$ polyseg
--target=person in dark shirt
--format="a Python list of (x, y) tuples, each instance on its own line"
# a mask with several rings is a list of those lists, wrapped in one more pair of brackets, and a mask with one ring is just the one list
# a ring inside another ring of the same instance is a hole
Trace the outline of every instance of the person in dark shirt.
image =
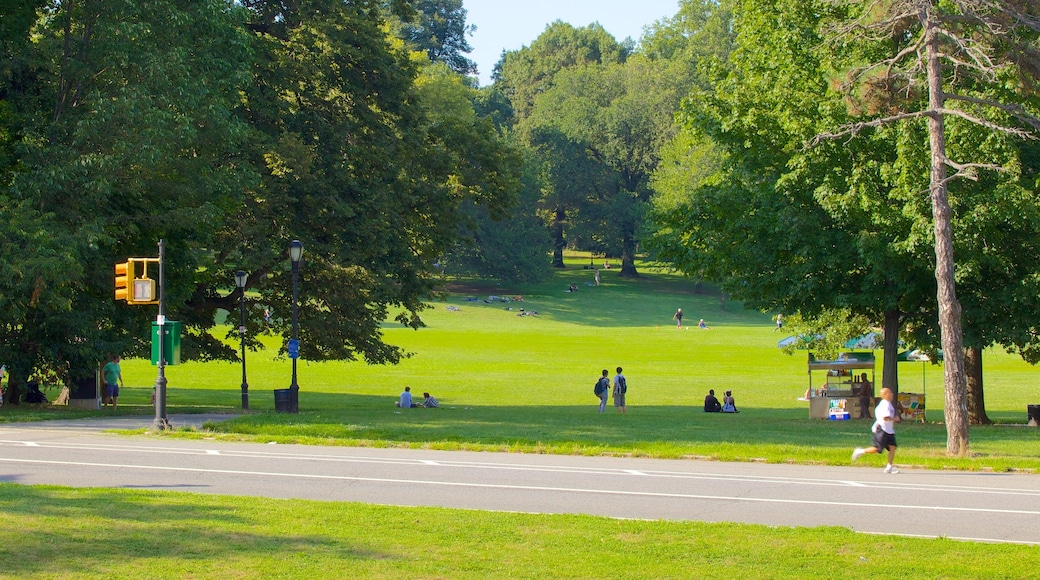
[(722, 407), (719, 401), (715, 396), (714, 389), (709, 390), (709, 394), (705, 397), (704, 406), (704, 412), (721, 412)]

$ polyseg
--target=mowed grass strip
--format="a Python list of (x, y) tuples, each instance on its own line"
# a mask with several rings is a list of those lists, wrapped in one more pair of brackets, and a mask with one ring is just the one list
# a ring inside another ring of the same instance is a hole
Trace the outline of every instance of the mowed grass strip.
[(838, 571), (843, 578), (1035, 578), (1040, 562), (1036, 547), (864, 535), (842, 528), (791, 529), (749, 525), (624, 520), (572, 515), (544, 515), (236, 497), (136, 490), (78, 489), (0, 484), (0, 529), (5, 529), (5, 541), (0, 547), (0, 578), (90, 579), (151, 578), (630, 578), (818, 578), (823, 570)]
[[(216, 436), (313, 444), (395, 446), (595, 455), (599, 454), (748, 461), (848, 464), (852, 447), (869, 444), (869, 421), (810, 421), (806, 402), (797, 400), (809, 385), (805, 352), (786, 356), (776, 345), (786, 334), (775, 332), (770, 315), (744, 310), (735, 301), (724, 304), (716, 288), (705, 286), (699, 294), (692, 280), (645, 268), (639, 280), (620, 279), (613, 270), (601, 270), (602, 286), (592, 286), (593, 274), (578, 259), (552, 281), (541, 285), (506, 287), (462, 283), (424, 314), (428, 327), (415, 331), (390, 322), (383, 326), (387, 340), (415, 354), (397, 366), (371, 366), (361, 362), (299, 362), (300, 414), (282, 415), (273, 413), (273, 390), (289, 387), (291, 361), (274, 356), (281, 338), (264, 335), (268, 349), (246, 355), (251, 411), (235, 419), (209, 425), (207, 433), (177, 432), (174, 436)], [(926, 392), (929, 423), (898, 425), (899, 452), (896, 463), (907, 466), (1005, 471), (1040, 469), (1040, 430), (1025, 427), (1027, 404), (1040, 404), (1037, 369), (998, 349), (989, 349), (984, 356), (988, 415), (1001, 425), (972, 427), (970, 458), (946, 457), (941, 367), (916, 363), (900, 364), (902, 391)], [(240, 411), (241, 365), (208, 361), (167, 367), (169, 412)], [(119, 412), (147, 414), (156, 367), (138, 358), (123, 363), (125, 381)], [(611, 404), (604, 415), (597, 414), (593, 385), (603, 368), (613, 373), (622, 365), (630, 386), (627, 415), (619, 416)], [(734, 390), (740, 415), (707, 415), (700, 410), (707, 390)], [(441, 401), (441, 409), (397, 409), (392, 405), (406, 385), (418, 396), (428, 390)], [(0, 420), (83, 415), (94, 413), (3, 408)], [(671, 315), (681, 306), (690, 326), (678, 331)], [(867, 457), (858, 464), (878, 467), (877, 457)], [(696, 329), (698, 319), (705, 318), (711, 330)], [(578, 285), (578, 293), (565, 292), (570, 283)], [(490, 297), (524, 299), (505, 302)]]

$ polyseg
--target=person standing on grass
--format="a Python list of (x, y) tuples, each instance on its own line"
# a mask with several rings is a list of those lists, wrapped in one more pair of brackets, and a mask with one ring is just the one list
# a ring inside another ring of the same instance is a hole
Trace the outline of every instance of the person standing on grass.
[(677, 329), (682, 329), (682, 323), (683, 313), (680, 307), (673, 316), (673, 319), (677, 321)]
[(119, 386), (123, 384), (123, 379), (121, 375), (120, 361), (121, 357), (117, 355), (104, 365), (102, 372), (104, 379), (104, 392), (103, 405), (112, 404), (113, 410), (117, 409), (117, 401), (119, 394)]
[(599, 400), (599, 413), (604, 413), (609, 395), (610, 389), (609, 371), (603, 368), (601, 377), (597, 380), (594, 391)]
[(776, 332), (782, 330), (783, 326), (783, 317), (782, 313), (778, 313), (776, 317), (776, 327), (773, 332)]
[(622, 367), (618, 366), (616, 370), (617, 372), (614, 378), (613, 394), (614, 400), (614, 404), (618, 412), (624, 414), (626, 413), (626, 405), (627, 383), (626, 379), (622, 373)]
[(859, 419), (870, 419), (869, 406), (873, 397), (873, 387), (868, 378), (866, 373), (862, 373), (860, 381), (860, 387), (857, 393), (860, 404), (860, 412)]
[(875, 421), (872, 426), (873, 438), (873, 446), (868, 448), (855, 448), (852, 454), (852, 460), (856, 462), (863, 454), (879, 454), (887, 450), (888, 454), (888, 463), (884, 469), (885, 473), (898, 474), (899, 470), (894, 466), (894, 459), (897, 446), (894, 428), (894, 423), (901, 420), (893, 404), (894, 394), (889, 388), (883, 388), (880, 393), (882, 397), (875, 410)]
[(601, 280), (600, 272), (598, 268), (595, 271), (595, 276), (594, 278), (595, 282), (595, 286), (600, 286)]

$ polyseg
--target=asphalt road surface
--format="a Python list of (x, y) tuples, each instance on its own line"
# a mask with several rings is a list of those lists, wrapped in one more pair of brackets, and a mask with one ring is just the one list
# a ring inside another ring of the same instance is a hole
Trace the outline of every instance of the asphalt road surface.
[[(151, 417), (0, 425), (0, 481), (33, 484), (188, 491), (202, 493), (374, 503), (388, 505), (433, 506), (540, 513), (579, 513), (624, 518), (741, 522), (782, 526), (845, 526), (857, 532), (998, 542), (1040, 544), (1040, 475), (907, 470), (895, 475), (882, 473), (880, 458), (870, 457), (878, 467), (834, 467), (590, 457), (228, 443), (114, 435), (103, 431), (151, 426)], [(211, 417), (173, 416), (170, 421), (177, 427), (199, 423)]]

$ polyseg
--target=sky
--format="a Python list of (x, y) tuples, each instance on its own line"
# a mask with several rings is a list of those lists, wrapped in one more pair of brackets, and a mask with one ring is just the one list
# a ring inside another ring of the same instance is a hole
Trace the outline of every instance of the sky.
[(477, 31), (467, 39), (474, 50), (466, 56), (477, 63), (481, 87), (490, 83), (490, 75), (503, 50), (515, 50), (531, 44), (552, 21), (561, 20), (576, 27), (581, 27), (597, 22), (620, 42), (628, 37), (638, 41), (645, 26), (665, 17), (674, 16), (678, 11), (679, 0), (463, 0), (463, 7), (467, 12), (467, 24), (476, 25)]

